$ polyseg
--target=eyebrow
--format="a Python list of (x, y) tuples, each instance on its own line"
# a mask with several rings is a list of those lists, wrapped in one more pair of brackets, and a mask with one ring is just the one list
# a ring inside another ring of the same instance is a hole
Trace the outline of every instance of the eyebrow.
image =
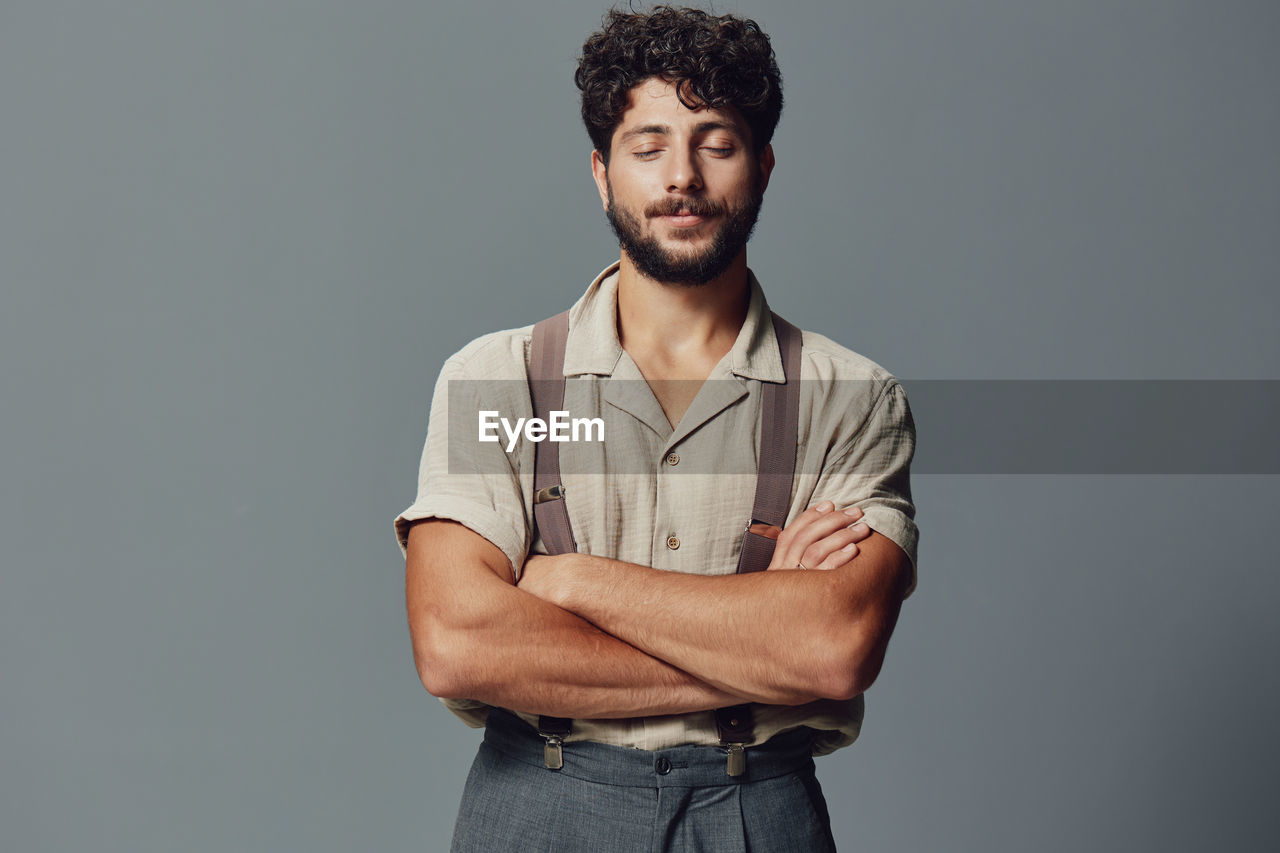
[[(626, 132), (619, 137), (619, 143), (625, 142), (635, 137), (649, 135), (670, 135), (672, 131), (671, 127), (666, 125), (651, 124), (635, 128)], [(694, 136), (715, 131), (725, 131), (729, 132), (739, 139), (743, 137), (739, 128), (731, 123), (720, 121), (705, 121), (696, 125), (693, 130)]]

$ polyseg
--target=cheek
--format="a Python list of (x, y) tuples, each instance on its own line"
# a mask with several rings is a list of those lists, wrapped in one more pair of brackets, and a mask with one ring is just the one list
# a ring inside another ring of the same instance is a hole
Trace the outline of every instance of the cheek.
[(752, 193), (753, 189), (760, 181), (760, 173), (751, 167), (741, 166), (735, 166), (717, 174), (717, 178), (728, 194), (744, 196)]
[(625, 182), (615, 182), (612, 186), (613, 198), (616, 206), (634, 210), (642, 210), (648, 197), (640, 188)]
[(611, 173), (610, 180), (615, 196), (621, 198), (631, 198), (637, 193), (642, 184), (638, 176), (629, 173), (623, 169)]

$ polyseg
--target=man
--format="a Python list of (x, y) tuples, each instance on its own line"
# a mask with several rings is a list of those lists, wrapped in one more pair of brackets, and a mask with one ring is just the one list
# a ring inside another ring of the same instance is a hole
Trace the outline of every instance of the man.
[[(534, 415), (528, 384), (532, 327), (484, 335), (447, 360), (436, 387), (416, 502), (395, 521), (407, 558), (406, 594), (415, 658), (425, 688), (486, 735), (465, 787), (452, 849), (465, 851), (834, 850), (825, 802), (813, 773), (812, 757), (852, 743), (861, 725), (863, 692), (877, 676), (903, 598), (914, 588), (916, 533), (907, 477), (915, 436), (903, 389), (883, 368), (819, 335), (776, 326), (744, 253), (775, 161), (770, 141), (781, 110), (780, 76), (767, 38), (752, 21), (661, 6), (649, 14), (609, 13), (603, 30), (587, 40), (576, 76), (594, 149), (590, 167), (622, 251), (570, 311), (563, 358), (550, 367), (564, 378), (564, 407), (609, 413), (604, 445), (581, 442), (559, 446), (562, 489), (533, 488), (536, 435), (494, 443), (474, 441), (477, 412), (497, 412), (514, 421)], [(751, 534), (777, 540), (753, 572), (738, 572), (758, 465), (781, 442), (760, 420), (769, 387), (798, 389), (794, 473), (784, 499), (786, 523), (753, 523)], [(552, 550), (542, 502), (564, 508), (576, 548)]]

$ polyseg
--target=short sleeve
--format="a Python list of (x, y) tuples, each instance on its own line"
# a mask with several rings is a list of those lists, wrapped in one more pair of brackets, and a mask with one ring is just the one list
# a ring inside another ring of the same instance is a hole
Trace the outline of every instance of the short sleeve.
[(896, 379), (890, 379), (877, 397), (870, 413), (857, 431), (841, 446), (835, 449), (826, 462), (814, 490), (814, 500), (831, 500), (838, 506), (857, 505), (864, 511), (863, 520), (870, 528), (895, 542), (909, 557), (912, 567), (912, 577), (906, 596), (914, 592), (917, 581), (917, 556), (918, 534), (910, 485), (910, 468), (915, 446), (915, 427), (905, 393)]
[(518, 578), (530, 546), (530, 534), (519, 468), (519, 456), (505, 453), (500, 442), (477, 444), (473, 436), (454, 435), (455, 448), (450, 452), (450, 429), (458, 430), (483, 409), (509, 410), (530, 407), (526, 388), (521, 399), (511, 400), (513, 384), (473, 378), (464, 362), (457, 356), (445, 362), (435, 385), (426, 439), (420, 462), (416, 500), (395, 519), (395, 529), (402, 551), (407, 551), (408, 532), (412, 522), (430, 518), (447, 519), (461, 523), (501, 549), (511, 563), (514, 577)]

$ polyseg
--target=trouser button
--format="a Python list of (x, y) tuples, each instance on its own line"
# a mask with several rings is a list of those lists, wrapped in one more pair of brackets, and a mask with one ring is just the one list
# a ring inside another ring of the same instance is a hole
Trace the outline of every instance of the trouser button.
[(655, 771), (660, 775), (665, 775), (669, 774), (672, 768), (671, 762), (664, 756), (657, 759), (655, 763)]

